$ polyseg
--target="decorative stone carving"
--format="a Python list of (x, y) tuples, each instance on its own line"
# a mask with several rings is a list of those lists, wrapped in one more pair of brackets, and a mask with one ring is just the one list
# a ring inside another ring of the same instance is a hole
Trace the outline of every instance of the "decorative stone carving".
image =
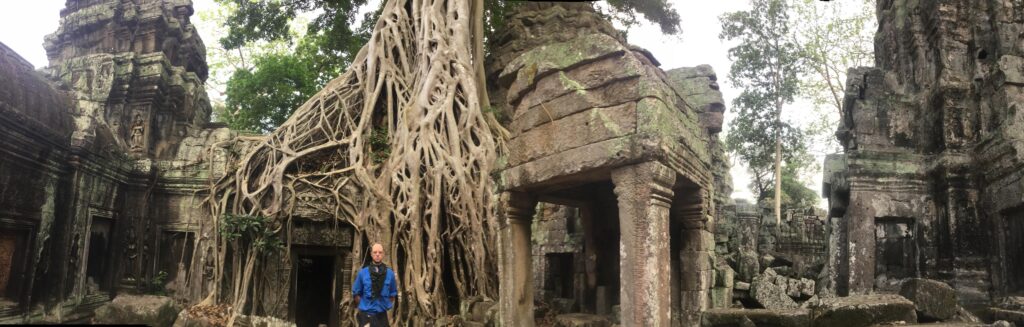
[(145, 132), (145, 122), (142, 117), (140, 113), (136, 112), (133, 116), (132, 123), (130, 138), (130, 144), (132, 151), (142, 150), (145, 144), (144, 138)]

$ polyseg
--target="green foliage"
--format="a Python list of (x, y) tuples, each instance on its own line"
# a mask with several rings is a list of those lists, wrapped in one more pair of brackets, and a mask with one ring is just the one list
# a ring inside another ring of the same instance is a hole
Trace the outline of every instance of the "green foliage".
[(735, 115), (726, 139), (726, 148), (746, 163), (753, 176), (752, 189), (758, 193), (759, 200), (773, 195), (776, 152), (775, 142), (777, 138), (781, 141), (782, 161), (796, 169), (802, 167), (807, 156), (803, 133), (799, 128), (781, 120), (781, 112), (784, 105), (793, 101), (799, 90), (799, 77), (802, 72), (800, 49), (790, 38), (789, 9), (785, 0), (752, 0), (752, 10), (728, 13), (719, 18), (722, 24), (721, 39), (740, 42), (728, 52), (733, 62), (728, 77), (729, 81), (744, 90), (732, 102)]
[(373, 150), (371, 153), (373, 162), (377, 164), (385, 162), (390, 155), (391, 146), (388, 142), (388, 133), (386, 128), (372, 128), (369, 141)]
[(662, 33), (672, 35), (680, 33), (680, 17), (678, 13), (667, 0), (608, 0), (607, 2), (613, 10), (612, 16), (627, 26), (635, 25), (639, 21), (636, 17), (637, 13), (641, 14), (646, 20), (656, 24), (660, 27)]
[(267, 253), (282, 249), (284, 245), (278, 235), (277, 231), (268, 225), (273, 221), (266, 217), (258, 216), (225, 214), (222, 218), (219, 230), (220, 236), (228, 242), (235, 242), (242, 248), (253, 249), (260, 253)]
[(280, 53), (272, 53), (257, 58), (255, 62), (256, 68), (252, 70), (237, 70), (228, 82), (226, 90), (227, 100), (225, 106), (231, 112), (224, 119), (232, 128), (260, 132), (269, 132), (286, 120), (296, 108), (317, 91), (320, 86), (317, 82), (318, 74), (311, 69), (315, 66), (297, 55)]
[(168, 273), (165, 271), (161, 270), (148, 282), (145, 288), (145, 292), (146, 294), (163, 296), (167, 295), (165, 285), (167, 281)]
[[(223, 107), (216, 111), (218, 119), (228, 123), (230, 128), (265, 133), (271, 131), (285, 121), (296, 109), (348, 66), (368, 38), (380, 10), (366, 13), (361, 24), (353, 29), (359, 7), (365, 5), (365, 0), (344, 1), (336, 0), (295, 0), (291, 1), (269, 0), (216, 0), (229, 11), (219, 18), (228, 29), (220, 40), (225, 55), (234, 56), (234, 50), (239, 53), (237, 60), (246, 61), (244, 53), (249, 53), (251, 65), (220, 67), (234, 70), (225, 84), (224, 94), (227, 99)], [(306, 25), (305, 31), (295, 31), (295, 22), (304, 20), (309, 12), (320, 13)], [(263, 45), (271, 45), (267, 50), (259, 49)]]
[(815, 120), (810, 122), (806, 127), (807, 134), (818, 147), (820, 152), (837, 152), (840, 146), (833, 134), (839, 120), (846, 81), (847, 68), (872, 65), (874, 59), (873, 48), (873, 41), (875, 22), (875, 0), (860, 0), (825, 2), (814, 0), (795, 0), (793, 5), (794, 13), (792, 21), (794, 42), (799, 44), (806, 72), (801, 79), (800, 96), (810, 101), (813, 105)]
[[(790, 209), (804, 209), (818, 206), (820, 201), (820, 197), (817, 192), (807, 187), (799, 177), (799, 169), (794, 165), (783, 167), (782, 174), (782, 188), (783, 192), (781, 201), (783, 210)], [(768, 189), (764, 196), (758, 199), (764, 200), (774, 198), (774, 189)]]

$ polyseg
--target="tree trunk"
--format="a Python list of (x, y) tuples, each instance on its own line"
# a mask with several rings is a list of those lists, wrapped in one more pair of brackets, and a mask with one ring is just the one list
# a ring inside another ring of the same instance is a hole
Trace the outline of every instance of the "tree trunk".
[(782, 192), (781, 185), (781, 119), (782, 104), (781, 101), (777, 101), (776, 106), (775, 152), (775, 173), (774, 212), (777, 225), (781, 224), (781, 196)]
[[(309, 206), (354, 228), (354, 244), (380, 242), (389, 250), (385, 261), (394, 268), (400, 292), (392, 324), (403, 326), (422, 326), (450, 313), (448, 299), (476, 296), (493, 299), (497, 296), (494, 183), (490, 176), (501, 146), (494, 133), (500, 126), (490, 125), (480, 102), (487, 101), (481, 71), (483, 50), (474, 44), (482, 43), (482, 0), (387, 0), (370, 39), (345, 72), (295, 111), (283, 125), (266, 136), (241, 138), (252, 145), (241, 149), (238, 165), (213, 186), (207, 203), (218, 220), (228, 213), (271, 217), (271, 228), (288, 223), (300, 206)], [(342, 317), (354, 317), (351, 301), (342, 301)], [(245, 281), (237, 287), (246, 288), (253, 276), (234, 276)], [(361, 268), (362, 260), (352, 260), (352, 272)]]

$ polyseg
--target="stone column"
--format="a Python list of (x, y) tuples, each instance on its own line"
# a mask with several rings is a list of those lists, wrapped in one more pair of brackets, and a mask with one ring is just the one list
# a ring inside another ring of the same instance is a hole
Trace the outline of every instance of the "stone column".
[(620, 290), (621, 320), (623, 326), (669, 326), (671, 322), (671, 287), (669, 215), (673, 192), (671, 188), (675, 181), (676, 176), (673, 170), (657, 162), (647, 162), (617, 169), (611, 173), (618, 204), (620, 225), (620, 253), (621, 279)]
[(499, 218), (499, 316), (502, 326), (527, 327), (534, 326), (533, 304), (531, 225), (537, 202), (536, 198), (526, 193), (516, 192), (506, 192), (501, 195), (501, 203), (504, 207)]

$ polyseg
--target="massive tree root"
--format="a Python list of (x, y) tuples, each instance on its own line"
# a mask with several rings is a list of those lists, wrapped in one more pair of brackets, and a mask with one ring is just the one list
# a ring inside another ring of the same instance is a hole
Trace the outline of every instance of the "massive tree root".
[[(213, 186), (209, 202), (215, 218), (229, 214), (270, 217), (272, 228), (286, 231), (298, 205), (310, 206), (355, 228), (353, 271), (361, 267), (364, 242), (382, 242), (388, 251), (389, 261), (398, 274), (401, 299), (396, 310), (397, 325), (420, 324), (447, 314), (448, 297), (495, 296), (497, 292), (493, 181), (490, 176), (498, 156), (499, 142), (495, 137), (493, 119), (481, 110), (487, 95), (483, 92), (480, 44), (482, 1), (450, 0), (389, 0), (385, 6), (371, 38), (347, 70), (306, 103), (276, 131), (258, 139), (241, 157), (236, 168)], [(236, 312), (243, 307), (253, 280), (253, 264), (258, 258), (257, 251), (234, 249), (230, 297), (215, 293), (210, 298), (233, 302)], [(222, 285), (225, 253), (233, 245), (220, 239), (216, 284)], [(343, 320), (352, 316), (352, 302), (343, 302)], [(301, 203), (299, 196), (316, 198), (310, 203)]]

